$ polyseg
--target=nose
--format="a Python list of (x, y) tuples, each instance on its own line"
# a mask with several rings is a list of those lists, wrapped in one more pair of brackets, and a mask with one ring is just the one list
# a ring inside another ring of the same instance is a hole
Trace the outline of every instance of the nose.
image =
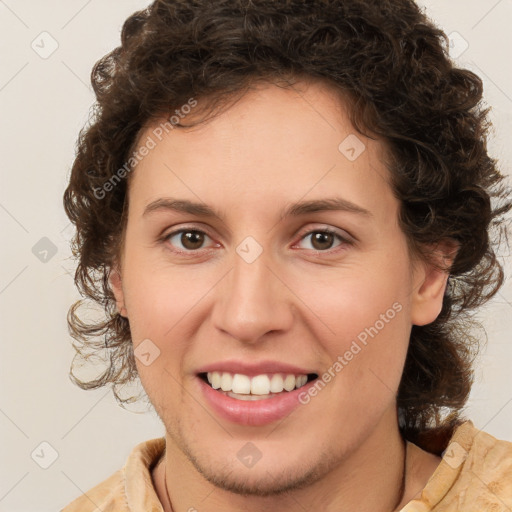
[(248, 344), (254, 344), (269, 338), (264, 334), (284, 332), (291, 328), (293, 321), (293, 294), (287, 286), (285, 277), (266, 256), (264, 251), (256, 260), (250, 263), (246, 261), (235, 252), (233, 259), (233, 267), (216, 288), (216, 292), (214, 310), (212, 314), (215, 327), (239, 341)]

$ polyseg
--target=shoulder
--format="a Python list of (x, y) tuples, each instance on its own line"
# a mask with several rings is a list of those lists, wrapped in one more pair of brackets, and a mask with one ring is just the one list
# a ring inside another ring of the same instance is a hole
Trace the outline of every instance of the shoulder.
[(123, 468), (114, 473), (108, 478), (77, 498), (64, 508), (60, 512), (96, 512), (100, 510), (104, 512), (128, 512), (143, 510), (150, 512), (161, 512), (162, 508), (154, 489), (151, 474), (152, 468), (158, 461), (165, 449), (165, 438), (161, 437), (143, 442), (134, 447), (129, 455)]
[(459, 511), (470, 512), (480, 512), (485, 509), (500, 512), (512, 510), (512, 442), (498, 439), (486, 432), (475, 427), (471, 421), (466, 421), (457, 427), (443, 452), (441, 461), (417, 500), (410, 501), (401, 511), (406, 512), (455, 512)]
[(124, 471), (121, 469), (99, 484), (81, 495), (60, 511), (63, 512), (91, 512), (99, 510), (103, 512), (114, 511), (129, 511), (124, 491)]
[(445, 456), (452, 460), (454, 466), (460, 465), (461, 469), (459, 477), (461, 492), (464, 487), (464, 498), (467, 503), (472, 503), (476, 510), (490, 510), (503, 511), (512, 509), (512, 442), (498, 439), (486, 432), (475, 428), (470, 421), (460, 427), (459, 437), (455, 435), (447, 448)]

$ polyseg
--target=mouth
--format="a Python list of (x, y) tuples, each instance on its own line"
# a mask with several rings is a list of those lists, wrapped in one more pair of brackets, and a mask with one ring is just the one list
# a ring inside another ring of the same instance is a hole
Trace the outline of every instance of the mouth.
[(211, 388), (221, 394), (238, 400), (249, 401), (272, 399), (301, 388), (319, 377), (316, 373), (303, 374), (293, 375), (295, 374), (272, 373), (249, 376), (244, 374), (216, 371), (208, 372), (199, 373), (198, 377)]

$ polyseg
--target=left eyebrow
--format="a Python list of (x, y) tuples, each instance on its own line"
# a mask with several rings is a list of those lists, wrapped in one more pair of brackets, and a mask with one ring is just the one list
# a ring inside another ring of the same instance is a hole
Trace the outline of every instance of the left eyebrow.
[(373, 215), (370, 211), (343, 198), (328, 198), (330, 199), (325, 199), (305, 201), (291, 204), (282, 212), (281, 217), (284, 218), (290, 216), (297, 216), (309, 213), (315, 213), (325, 211), (341, 211), (358, 214), (367, 217), (373, 217)]

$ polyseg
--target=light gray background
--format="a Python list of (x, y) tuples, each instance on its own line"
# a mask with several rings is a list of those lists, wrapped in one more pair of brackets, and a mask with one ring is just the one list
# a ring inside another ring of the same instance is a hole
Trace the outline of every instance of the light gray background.
[[(78, 298), (71, 277), (73, 266), (68, 245), (73, 231), (61, 206), (68, 173), (73, 160), (76, 137), (86, 121), (94, 98), (89, 82), (90, 70), (99, 58), (119, 44), (120, 29), (126, 16), (150, 3), (142, 0), (70, 0), (64, 1), (0, 0), (0, 101), (1, 111), (0, 204), (1, 242), (0, 277), (1, 367), (0, 424), (0, 511), (56, 511), (122, 467), (129, 452), (137, 442), (163, 435), (163, 429), (154, 413), (136, 414), (118, 407), (109, 389), (84, 392), (68, 380), (68, 370), (74, 353), (67, 330), (66, 313), (71, 303)], [(503, 170), (510, 175), (512, 152), (509, 142), (512, 131), (512, 73), (510, 64), (512, 0), (425, 0), (421, 3), (454, 41), (453, 54), (458, 55), (469, 45), (457, 60), (483, 77), (487, 101), (493, 108), (491, 117), (496, 131), (489, 142), (491, 154), (500, 159)], [(512, 390), (509, 366), (512, 360), (512, 287), (509, 280), (498, 296), (481, 314), (488, 332), (488, 345), (482, 357), (467, 414), (477, 426), (499, 438), (512, 440)], [(43, 262), (31, 250), (45, 236), (55, 245), (57, 253)], [(47, 59), (39, 55), (51, 51), (52, 38), (59, 46)], [(46, 470), (39, 466), (50, 463), (54, 449), (59, 456)]]

